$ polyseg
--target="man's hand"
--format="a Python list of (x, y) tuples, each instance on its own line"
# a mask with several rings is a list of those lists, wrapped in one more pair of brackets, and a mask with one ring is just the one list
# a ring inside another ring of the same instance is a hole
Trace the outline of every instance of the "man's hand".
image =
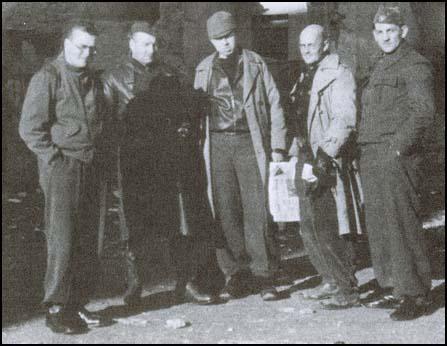
[(313, 168), (313, 170), (314, 174), (318, 177), (323, 176), (329, 176), (333, 170), (332, 161), (331, 157), (324, 152), (321, 148), (318, 148), (317, 153), (317, 154)]

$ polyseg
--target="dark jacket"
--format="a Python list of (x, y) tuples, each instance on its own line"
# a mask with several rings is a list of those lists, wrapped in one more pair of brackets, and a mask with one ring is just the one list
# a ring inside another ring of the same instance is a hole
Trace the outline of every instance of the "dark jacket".
[[(199, 238), (214, 239), (213, 222), (206, 194), (206, 183), (204, 166), (199, 143), (200, 125), (200, 117), (207, 105), (206, 98), (200, 93), (183, 85), (172, 75), (161, 73), (152, 78), (146, 89), (138, 92), (129, 102), (123, 115), (126, 123), (126, 131), (121, 144), (120, 157), (123, 179), (124, 204), (135, 199), (126, 199), (131, 194), (139, 194), (141, 199), (150, 199), (149, 205), (153, 206), (153, 230), (163, 232), (163, 236), (169, 238), (178, 233)], [(131, 204), (126, 206), (132, 208)]]
[(432, 69), (429, 61), (420, 55), (404, 41), (396, 52), (383, 56), (378, 62), (369, 79), (363, 93), (359, 141), (363, 143), (387, 143), (394, 152), (398, 151), (405, 155), (410, 155), (420, 149), (425, 131), (431, 125), (434, 118), (434, 95)]
[[(32, 78), (25, 98), (19, 128), (20, 135), (30, 149), (44, 162), (51, 162), (56, 156), (63, 154), (87, 162), (91, 161), (100, 143), (104, 120), (102, 90), (99, 79), (93, 71), (86, 71), (82, 74), (67, 65), (62, 53), (58, 58), (47, 64), (38, 72)], [(85, 82), (82, 93), (80, 88), (81, 78)]]

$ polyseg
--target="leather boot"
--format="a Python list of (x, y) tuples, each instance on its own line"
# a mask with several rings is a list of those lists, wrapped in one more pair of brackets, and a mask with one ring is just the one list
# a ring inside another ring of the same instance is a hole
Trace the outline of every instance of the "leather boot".
[(127, 289), (124, 295), (124, 303), (130, 306), (135, 306), (141, 304), (141, 299), (142, 287), (141, 278), (139, 274), (139, 270), (137, 260), (135, 253), (131, 251), (127, 251), (125, 255), (126, 264), (127, 268)]

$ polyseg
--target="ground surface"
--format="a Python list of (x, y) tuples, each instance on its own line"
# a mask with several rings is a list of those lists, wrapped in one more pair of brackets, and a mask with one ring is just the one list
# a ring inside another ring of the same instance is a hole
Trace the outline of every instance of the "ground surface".
[[(318, 280), (305, 256), (285, 256), (288, 260), (283, 261), (284, 270), (289, 276), (290, 282), (279, 287), (285, 298), (275, 302), (265, 303), (256, 295), (214, 306), (198, 306), (191, 304), (173, 305), (171, 291), (174, 286), (172, 274), (166, 264), (166, 255), (149, 259), (148, 268), (152, 269), (144, 295), (144, 303), (140, 310), (129, 310), (122, 305), (123, 279), (123, 269), (115, 231), (110, 231), (106, 244), (104, 265), (97, 296), (87, 308), (115, 319), (116, 323), (109, 327), (91, 330), (88, 334), (75, 336), (62, 336), (51, 333), (44, 325), (44, 311), (38, 306), (42, 295), (42, 282), (45, 265), (45, 244), (43, 236), (35, 227), (40, 223), (42, 202), (40, 194), (2, 194), (3, 211), (2, 226), (2, 343), (422, 343), (445, 344), (445, 234), (442, 226), (426, 234), (430, 243), (433, 268), (433, 286), (434, 310), (432, 314), (410, 322), (392, 322), (388, 317), (390, 310), (373, 310), (361, 307), (343, 311), (325, 311), (320, 309), (318, 302), (305, 301), (300, 294), (304, 289), (317, 285)], [(357, 275), (365, 298), (373, 284), (373, 272), (365, 259)], [(166, 326), (167, 320), (180, 319), (188, 323), (186, 328), (172, 329)], [(116, 228), (115, 219), (110, 226)], [(283, 255), (291, 252), (285, 249)]]

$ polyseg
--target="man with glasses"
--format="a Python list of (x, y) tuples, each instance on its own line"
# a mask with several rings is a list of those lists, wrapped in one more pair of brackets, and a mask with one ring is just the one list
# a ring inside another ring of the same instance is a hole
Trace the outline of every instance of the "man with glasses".
[(94, 52), (97, 34), (93, 25), (87, 22), (77, 21), (69, 25), (64, 35), (63, 50), (57, 58), (44, 66), (31, 80), (24, 103), (19, 128), (20, 135), (27, 145), (38, 157), (40, 183), (45, 197), (45, 211), (47, 250), (47, 270), (45, 278), (45, 295), (43, 303), (48, 309), (46, 317), (46, 324), (54, 333), (75, 334), (87, 331), (88, 325), (101, 326), (106, 322), (98, 316), (89, 312), (84, 308), (92, 292), (96, 269), (98, 268), (96, 239), (98, 235), (99, 215), (99, 198), (98, 189), (101, 176), (101, 148), (103, 122), (101, 111), (100, 97), (102, 90), (95, 74), (89, 67)]

